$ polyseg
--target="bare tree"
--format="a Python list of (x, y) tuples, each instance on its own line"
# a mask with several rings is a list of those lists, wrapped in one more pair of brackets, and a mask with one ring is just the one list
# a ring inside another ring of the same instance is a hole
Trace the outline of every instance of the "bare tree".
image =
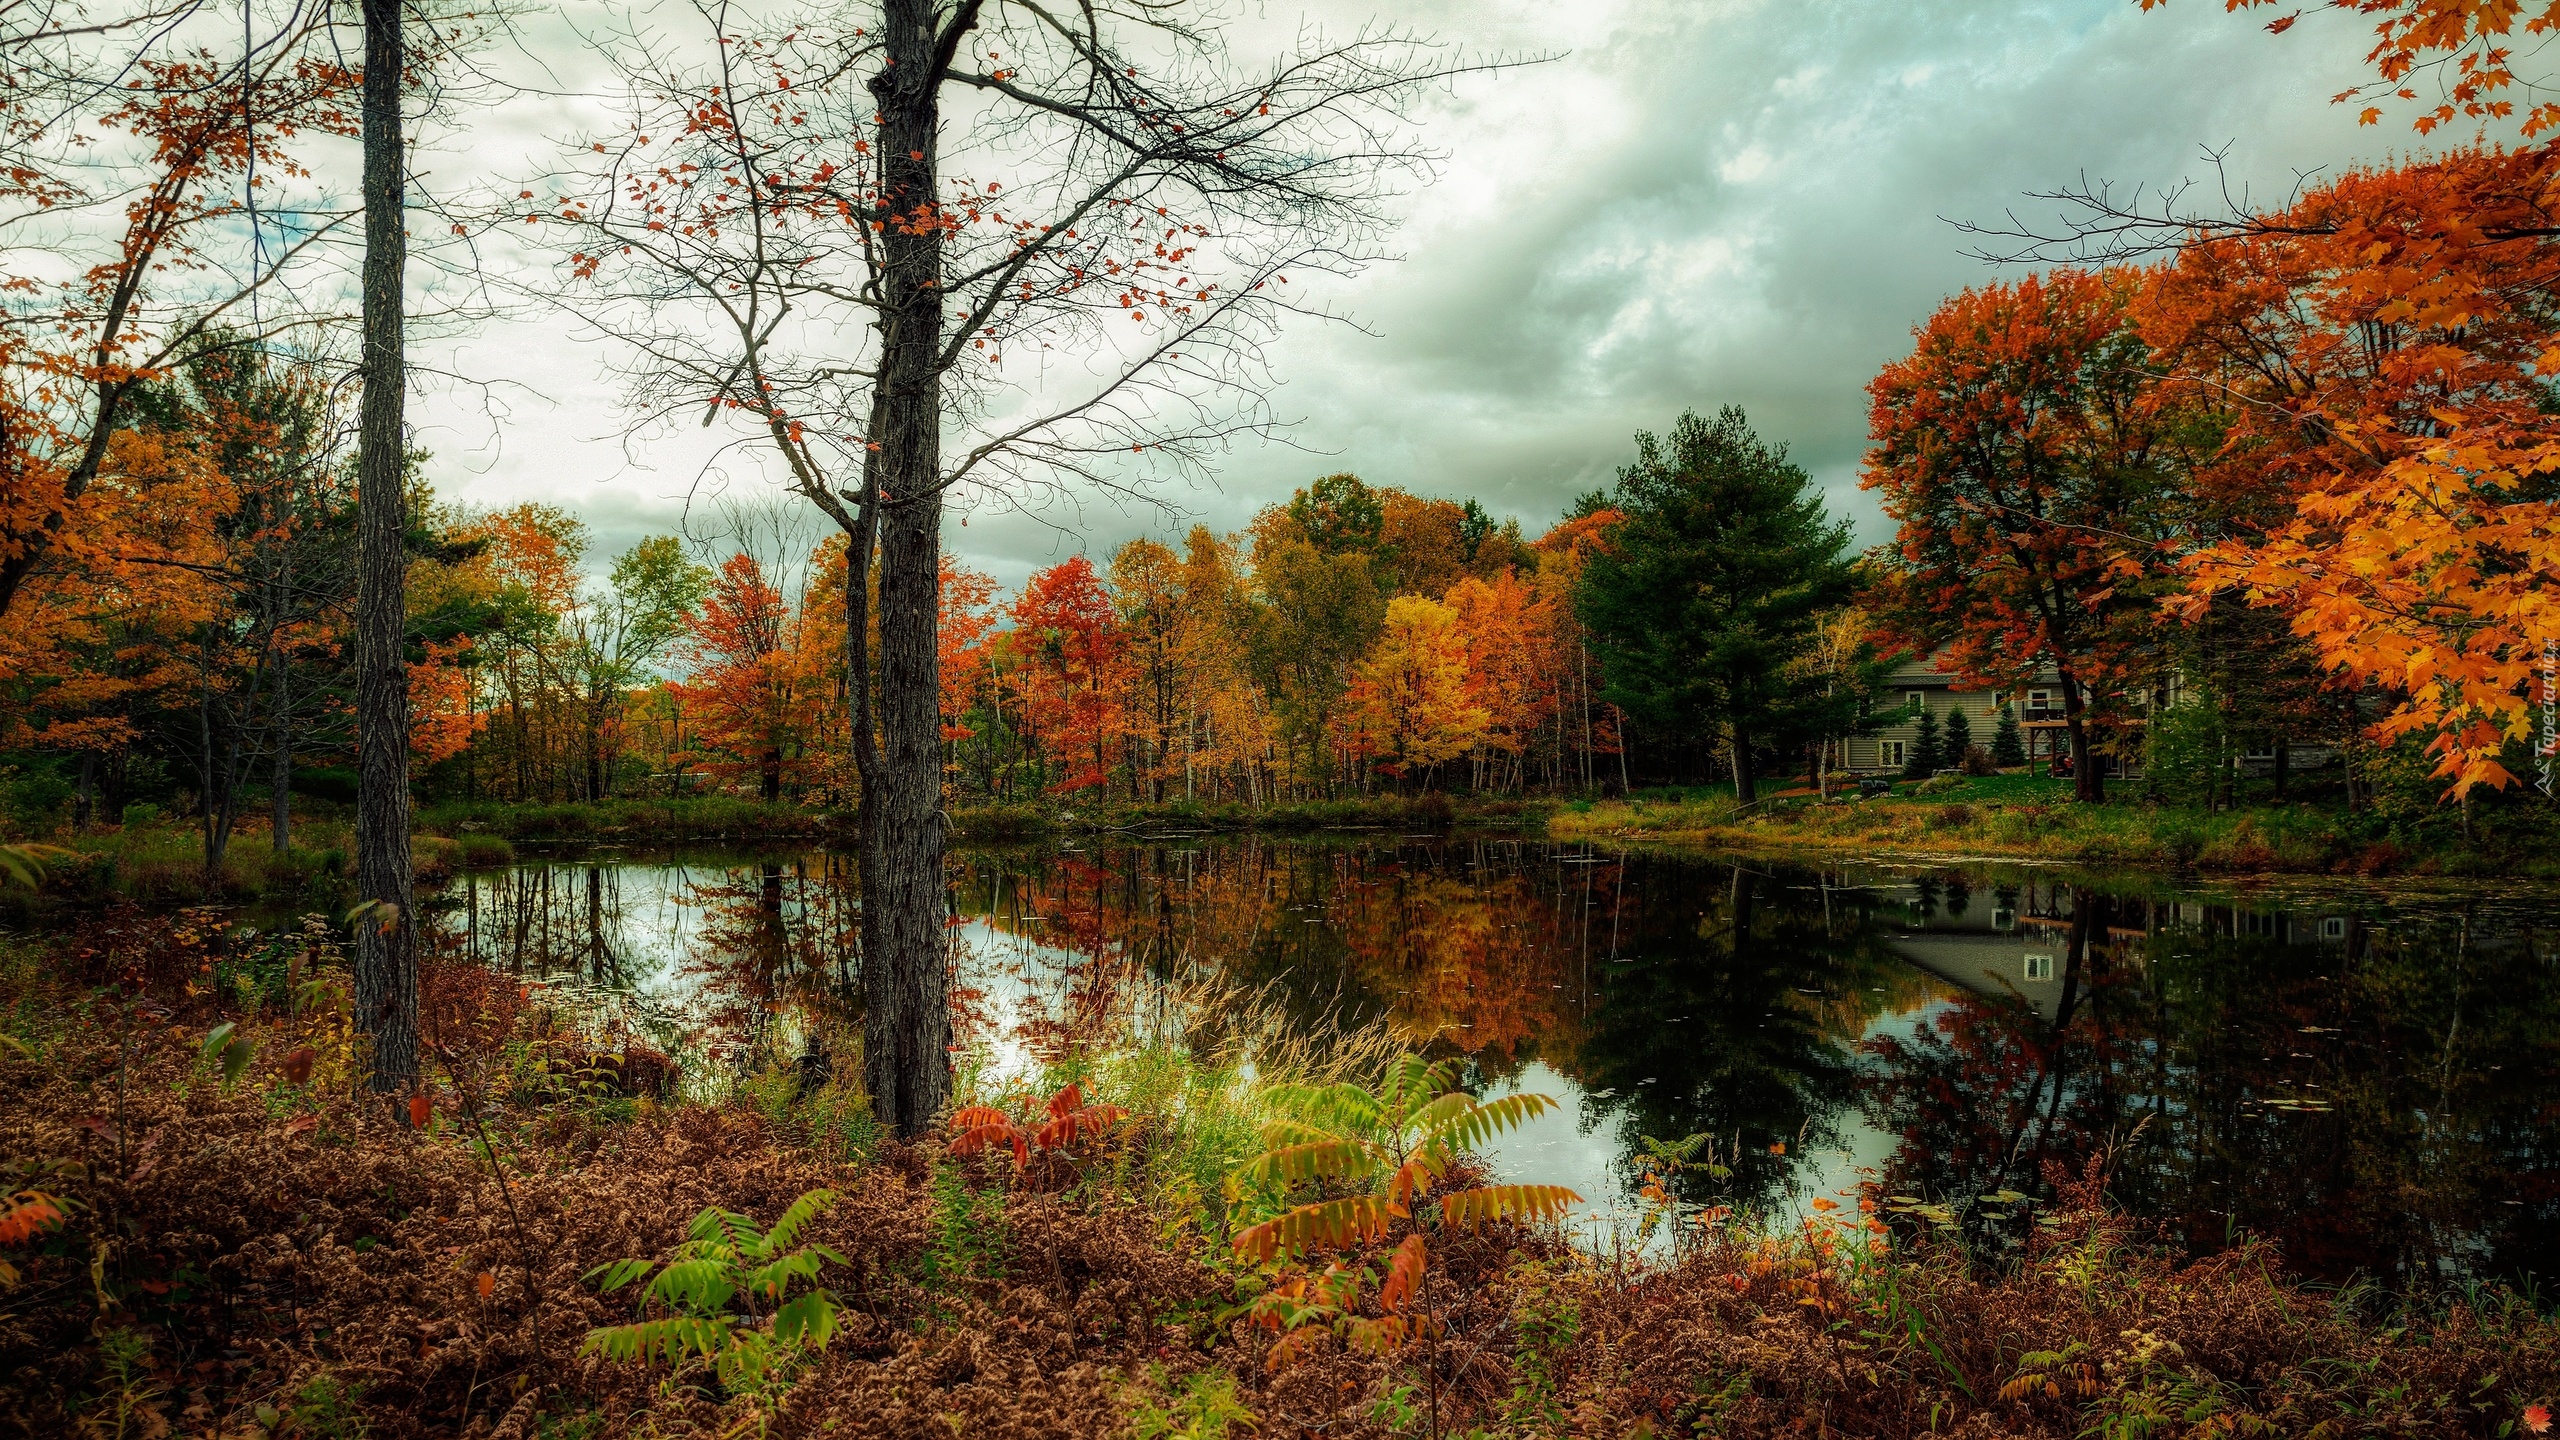
[(1376, 31), (1336, 43), (1308, 35), (1267, 66), (1237, 65), (1215, 27), (1149, 0), (1050, 5), (1030, 0), (884, 0), (752, 28), (725, 2), (696, 0), (702, 32), (689, 42), (636, 32), (617, 41), (624, 125), (590, 140), (530, 211), (567, 255), (566, 303), (600, 335), (631, 346), (633, 399), (661, 423), (733, 421), (845, 535), (851, 741), (859, 774), (866, 1076), (880, 1119), (909, 1135), (931, 1122), (949, 1087), (936, 635), (941, 520), (948, 495), (1020, 505), (1067, 484), (1127, 496), (1168, 473), (1196, 472), (1232, 437), (1269, 428), (1264, 346), (1312, 275), (1347, 273), (1376, 256), (1395, 182), (1424, 175), (1428, 158), (1403, 138), (1407, 104), (1427, 86), (1475, 68), (1409, 36)]

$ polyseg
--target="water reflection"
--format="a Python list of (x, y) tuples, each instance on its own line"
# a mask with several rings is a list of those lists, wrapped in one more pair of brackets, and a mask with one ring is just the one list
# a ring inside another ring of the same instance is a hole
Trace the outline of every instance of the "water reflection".
[(800, 1027), (792, 1022), (810, 1006), (845, 1006), (851, 995), (858, 907), (849, 858), (820, 852), (783, 860), (535, 862), (465, 877), (437, 915), (444, 951), (511, 974), (538, 977), (625, 1002), (625, 1015), (670, 1047), (725, 1067), (753, 1067), (790, 1048)]
[[(2105, 1153), (2117, 1198), (2199, 1251), (2245, 1229), (2272, 1237), (2303, 1271), (2329, 1278), (2548, 1274), (2560, 1077), (2549, 909), (2529, 898), (2430, 899), (2342, 889), (2232, 902), (2156, 884), (2088, 885), (2025, 869), (1829, 869), (1608, 854), (1503, 839), (1272, 843), (1252, 839), (965, 855), (955, 864), (952, 930), (969, 1032), (1025, 1055), (1058, 1053), (1114, 1016), (1155, 1016), (1194, 977), (1268, 986), (1306, 1024), (1388, 1023), (1493, 1088), (1547, 1088), (1574, 1108), (1496, 1159), (1602, 1197), (1619, 1191), (1636, 1137), (1711, 1134), (1733, 1173), (1683, 1177), (1697, 1200), (1781, 1209), (1871, 1175), (1893, 1192), (1951, 1201), (2007, 1188), (2033, 1192)], [(822, 854), (754, 863), (538, 865), (474, 880), (456, 921), (470, 952), (505, 969), (566, 972), (644, 996), (734, 1060), (774, 1054), (797, 1004), (841, 1004), (852, 981), (855, 905), (844, 861)]]

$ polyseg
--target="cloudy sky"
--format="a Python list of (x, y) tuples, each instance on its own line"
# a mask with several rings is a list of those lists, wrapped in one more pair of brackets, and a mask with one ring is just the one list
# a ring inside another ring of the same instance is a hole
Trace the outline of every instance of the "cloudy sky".
[[(1761, 434), (1790, 444), (1864, 542), (1884, 538), (1882, 519), (1854, 484), (1864, 430), (1863, 384), (1944, 294), (1993, 276), (1948, 220), (1994, 221), (2038, 191), (2088, 176), (2130, 185), (2212, 177), (2200, 151), (2227, 145), (2229, 175), (2280, 195), (2299, 173), (2381, 158), (2409, 134), (2396, 120), (2365, 129), (2327, 98), (2360, 72), (2359, 31), (2317, 16), (2280, 38), (2206, 0), (2144, 14), (2129, 0), (1421, 0), (1241, 0), (1239, 58), (1308, 24), (1340, 35), (1383, 16), (1475, 51), (1553, 55), (1546, 63), (1461, 82), (1418, 113), (1421, 142), (1445, 157), (1437, 181), (1404, 199), (1397, 255), (1327, 295), (1361, 327), (1309, 325), (1286, 334), (1276, 358), (1290, 443), (1237, 448), (1208, 483), (1168, 491), (1169, 511), (1091, 503), (1028, 516), (981, 512), (948, 533), (954, 549), (1007, 584), (1082, 547), (1099, 560), (1126, 537), (1205, 522), (1225, 530), (1319, 474), (1344, 469), (1425, 494), (1475, 498), (1536, 534), (1578, 493), (1607, 483), (1640, 429), (1664, 429), (1683, 409), (1742, 404)], [(491, 384), (432, 383), (412, 409), (442, 491), (482, 505), (540, 498), (586, 516), (607, 555), (642, 534), (671, 528), (704, 481), (751, 495), (767, 484), (742, 453), (711, 458), (697, 441), (628, 445), (605, 347), (580, 342), (549, 317), (529, 316), (434, 341), (433, 368)], [(426, 163), (492, 165), (599, 118), (566, 96), (525, 98), (441, 141)], [(546, 57), (566, 92), (583, 77), (573, 54)]]

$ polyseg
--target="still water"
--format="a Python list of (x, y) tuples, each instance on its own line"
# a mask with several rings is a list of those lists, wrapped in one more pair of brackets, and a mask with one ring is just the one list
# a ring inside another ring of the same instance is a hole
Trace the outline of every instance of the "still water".
[[(1259, 988), (1306, 1026), (1387, 1022), (1413, 1043), (1455, 1060), (1484, 1092), (1544, 1091), (1565, 1108), (1502, 1146), (1494, 1162), (1510, 1178), (1574, 1185), (1601, 1217), (1624, 1204), (1639, 1138), (1709, 1135), (1730, 1176), (1686, 1175), (1689, 1199), (1785, 1213), (1867, 1181), (1938, 1204), (2009, 1189), (2044, 1194), (2052, 1177), (2108, 1155), (2115, 1200), (2198, 1253), (2257, 1233), (2312, 1277), (2414, 1286), (2463, 1277), (2551, 1277), (2560, 1258), (2560, 912), (2548, 895), (2336, 886), (2202, 892), (2161, 876), (2102, 880), (2031, 867), (1861, 866), (1825, 869), (1463, 837), (1274, 842), (1250, 838), (956, 855), (952, 912), (968, 1039), (993, 1064), (1024, 1063), (1114, 1022), (1163, 1023), (1188, 984), (1207, 978)], [(488, 964), (617, 996), (705, 1065), (744, 1066), (789, 1045), (794, 1007), (846, 991), (856, 910), (848, 857), (812, 855), (532, 862), (457, 884), (443, 918), (452, 943)]]

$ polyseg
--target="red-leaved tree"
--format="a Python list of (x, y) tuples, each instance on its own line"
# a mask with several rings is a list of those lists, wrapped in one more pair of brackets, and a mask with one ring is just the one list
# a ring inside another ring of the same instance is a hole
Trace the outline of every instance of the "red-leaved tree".
[(2146, 347), (2127, 319), (2138, 274), (2062, 269), (1953, 296), (1917, 331), (1914, 354), (1889, 366), (1870, 384), (1872, 441), (1862, 487), (1877, 491), (1899, 528), (1875, 603), (1888, 627), (1905, 643), (1941, 652), (1970, 681), (2013, 690), (2052, 670), (2061, 694), (2078, 800), (2104, 797), (2094, 744), (2139, 701), (2156, 629), (2145, 588), (2157, 575), (2150, 508), (2161, 487), (2168, 435), (2148, 399), (2155, 377)]

